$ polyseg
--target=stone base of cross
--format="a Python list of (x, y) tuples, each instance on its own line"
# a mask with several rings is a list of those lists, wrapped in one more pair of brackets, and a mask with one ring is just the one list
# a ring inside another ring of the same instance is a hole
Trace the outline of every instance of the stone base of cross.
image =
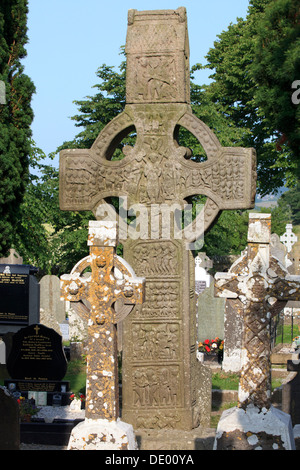
[(291, 276), (282, 264), (274, 257), (270, 256), (271, 220), (271, 214), (249, 214), (248, 246), (239, 259), (233, 264), (228, 273), (216, 273), (215, 278), (215, 295), (229, 299), (239, 299), (243, 310), (244, 330), (242, 348), (242, 367), (239, 388), (238, 406), (224, 412), (219, 422), (214, 446), (215, 450), (224, 450), (277, 449), (290, 450), (295, 448), (290, 416), (272, 407), (271, 402), (271, 362), (270, 321), (284, 306), (288, 300), (300, 300), (300, 276)]
[[(116, 324), (124, 319), (134, 305), (144, 303), (144, 289), (145, 279), (137, 278), (128, 263), (116, 255), (115, 250), (117, 243), (117, 224), (113, 222), (90, 221), (89, 228), (88, 244), (90, 248), (90, 255), (79, 262), (73, 269), (70, 274), (61, 276), (61, 290), (62, 298), (71, 302), (79, 302), (85, 299), (91, 304), (91, 310), (82, 309), (83, 315), (88, 314), (87, 322), (88, 326), (86, 400), (86, 419), (72, 430), (68, 450), (134, 450), (136, 445), (132, 426), (119, 420), (119, 393), (117, 345), (117, 333)], [(125, 307), (117, 310), (114, 305), (121, 301)], [(91, 277), (83, 276), (85, 269), (91, 270)]]

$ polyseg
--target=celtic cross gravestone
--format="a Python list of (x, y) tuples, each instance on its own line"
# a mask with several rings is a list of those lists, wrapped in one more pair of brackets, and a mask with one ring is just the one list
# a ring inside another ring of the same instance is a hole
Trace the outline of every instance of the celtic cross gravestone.
[[(256, 186), (256, 162), (254, 150), (234, 147), (224, 148), (210, 129), (193, 114), (190, 106), (189, 45), (185, 7), (174, 10), (142, 11), (130, 10), (128, 16), (128, 28), (126, 44), (127, 69), (126, 76), (126, 108), (102, 130), (90, 149), (63, 150), (60, 155), (60, 207), (64, 210), (91, 210), (99, 217), (99, 206), (110, 196), (125, 197), (128, 206), (142, 205), (145, 215), (141, 238), (120, 236), (124, 246), (124, 256), (138, 275), (146, 278), (147, 282), (145, 303), (134, 310), (124, 323), (123, 348), (123, 417), (136, 428), (167, 429), (191, 429), (200, 425), (208, 426), (210, 414), (210, 372), (196, 360), (196, 347), (197, 336), (195, 319), (194, 260), (187, 246), (207, 230), (222, 209), (253, 208)], [(168, 208), (172, 214), (175, 207), (183, 208), (187, 197), (200, 194), (207, 197), (203, 210), (181, 236), (164, 237), (162, 224), (153, 230), (154, 221), (166, 221), (159, 210)], [(185, 128), (197, 138), (206, 153), (206, 161), (199, 163), (190, 160), (190, 151), (178, 142), (179, 128)], [(114, 151), (124, 137), (134, 130), (137, 136), (134, 147), (123, 146), (124, 158), (120, 161), (111, 161)], [(196, 232), (194, 228), (200, 219), (205, 220), (201, 230)]]
[(271, 353), (270, 324), (271, 318), (284, 308), (284, 302), (300, 299), (300, 276), (291, 276), (285, 268), (270, 252), (271, 230), (271, 214), (249, 213), (248, 246), (239, 259), (233, 264), (228, 273), (216, 273), (215, 278), (216, 295), (229, 299), (235, 299), (239, 304), (244, 322), (242, 348), (242, 368), (240, 377), (238, 407), (225, 412), (219, 423), (215, 445), (216, 449), (250, 449), (254, 448), (273, 449), (292, 448), (292, 437), (289, 426), (289, 417), (273, 408), (271, 404)]
[[(126, 306), (132, 307), (135, 303), (142, 303), (144, 298), (144, 279), (136, 277), (130, 266), (115, 254), (115, 247), (117, 243), (117, 227), (115, 222), (90, 221), (88, 243), (90, 247), (90, 255), (79, 262), (73, 269), (70, 274), (66, 274), (61, 277), (62, 298), (71, 302), (79, 302), (86, 298), (90, 303), (91, 309), (88, 315), (88, 344), (86, 349), (87, 359), (86, 404), (85, 422), (76, 427), (71, 436), (69, 444), (69, 449), (80, 449), (87, 450), (111, 448), (120, 450), (129, 448), (129, 440), (126, 429), (127, 423), (117, 423), (119, 416), (119, 392), (117, 342), (117, 334), (116, 325), (131, 311)], [(115, 306), (116, 300), (122, 300), (123, 308), (116, 310)], [(87, 268), (91, 268), (91, 276), (87, 278), (82, 275)], [(107, 426), (106, 421), (112, 422)]]

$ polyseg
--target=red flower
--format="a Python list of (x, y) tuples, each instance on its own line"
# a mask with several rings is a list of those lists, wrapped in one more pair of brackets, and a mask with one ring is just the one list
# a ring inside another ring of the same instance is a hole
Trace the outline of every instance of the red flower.
[(209, 340), (207, 338), (204, 342), (204, 344), (209, 344)]
[(206, 351), (209, 352), (210, 352), (210, 348), (207, 346), (205, 346)]

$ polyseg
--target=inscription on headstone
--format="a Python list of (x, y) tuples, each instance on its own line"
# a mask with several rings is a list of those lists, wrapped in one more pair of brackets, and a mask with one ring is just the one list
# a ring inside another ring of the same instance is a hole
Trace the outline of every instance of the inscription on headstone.
[(12, 272), (8, 265), (4, 267), (0, 266), (1, 271), (0, 276), (0, 295), (1, 299), (0, 308), (0, 322), (3, 323), (28, 324), (29, 320), (29, 273)]
[(49, 380), (60, 381), (66, 373), (67, 368), (67, 364), (62, 345), (62, 337), (52, 329), (40, 324), (35, 324), (22, 329), (14, 335), (13, 340), (12, 349), (7, 361), (7, 368), (10, 375), (13, 379), (48, 381)]
[[(39, 317), (39, 287), (34, 275), (38, 269), (31, 266), (21, 265), (11, 265), (1, 264), (0, 267), (0, 324), (13, 326), (20, 325), (26, 325), (38, 321)], [(4, 331), (3, 326), (0, 330)]]

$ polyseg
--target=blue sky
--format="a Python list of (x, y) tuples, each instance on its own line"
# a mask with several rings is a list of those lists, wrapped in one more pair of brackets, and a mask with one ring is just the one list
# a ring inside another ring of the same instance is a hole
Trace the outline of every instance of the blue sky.
[[(36, 93), (31, 101), (35, 116), (32, 126), (33, 138), (36, 143), (47, 155), (64, 142), (73, 139), (80, 129), (76, 128), (70, 118), (78, 112), (72, 100), (80, 100), (96, 92), (91, 88), (97, 82), (96, 71), (101, 64), (118, 67), (123, 58), (120, 54), (120, 47), (125, 44), (126, 38), (128, 9), (141, 10), (174, 9), (184, 5), (187, 10), (190, 47), (190, 65), (200, 62), (204, 64), (206, 54), (220, 33), (227, 28), (230, 23), (235, 23), (237, 17), (245, 18), (250, 0), (187, 0), (177, 3), (171, 0), (29, 0), (27, 57), (22, 61), (26, 72), (32, 79), (36, 87)], [(199, 84), (207, 82), (207, 72), (198, 72), (196, 79)], [(58, 165), (58, 156), (53, 163)]]

